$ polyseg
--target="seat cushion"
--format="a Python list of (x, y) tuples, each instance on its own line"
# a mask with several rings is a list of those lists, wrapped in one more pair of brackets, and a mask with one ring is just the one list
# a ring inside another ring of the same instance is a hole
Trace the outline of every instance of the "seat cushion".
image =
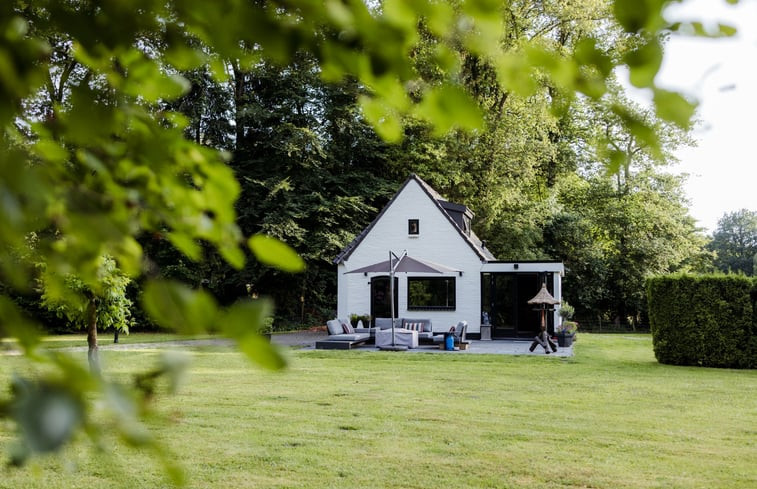
[(390, 329), (392, 326), (392, 322), (391, 318), (376, 318), (374, 321), (375, 328), (376, 327), (380, 329)]
[(370, 333), (350, 333), (352, 334), (344, 333), (340, 334), (332, 335), (328, 336), (328, 341), (361, 341), (370, 339)]

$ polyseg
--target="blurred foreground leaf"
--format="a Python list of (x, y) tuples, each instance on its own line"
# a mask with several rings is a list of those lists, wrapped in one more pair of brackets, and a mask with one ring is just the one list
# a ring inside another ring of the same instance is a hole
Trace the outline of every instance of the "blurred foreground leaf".
[(261, 366), (273, 370), (280, 369), (286, 366), (286, 361), (279, 350), (272, 344), (268, 338), (262, 335), (261, 329), (267, 320), (273, 313), (273, 303), (267, 299), (257, 299), (253, 301), (244, 301), (233, 305), (218, 318), (218, 326), (226, 336), (235, 340), (240, 350), (251, 360)]
[[(76, 430), (84, 423), (85, 409), (83, 399), (75, 394), (71, 389), (42, 380), (34, 381), (16, 377), (12, 383), (13, 400), (10, 406), (11, 417), (15, 420), (21, 432), (21, 439), (24, 449), (17, 454), (26, 455), (34, 453), (44, 453), (57, 450), (70, 440)], [(21, 465), (24, 461), (24, 457), (13, 461), (17, 465)]]
[(201, 290), (194, 290), (179, 282), (160, 280), (150, 282), (145, 286), (143, 294), (143, 304), (146, 311), (160, 326), (165, 327), (186, 335), (196, 335), (208, 331), (213, 324), (218, 312), (216, 302), (210, 294)]
[(284, 243), (274, 238), (264, 235), (259, 234), (251, 237), (248, 242), (250, 248), (260, 262), (280, 269), (287, 272), (302, 272), (305, 268), (305, 263), (299, 255), (290, 247)]

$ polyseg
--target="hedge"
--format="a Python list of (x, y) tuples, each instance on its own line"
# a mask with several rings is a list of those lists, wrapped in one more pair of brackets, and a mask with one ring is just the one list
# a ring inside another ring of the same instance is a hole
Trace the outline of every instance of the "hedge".
[(647, 281), (648, 309), (655, 356), (660, 363), (668, 364), (731, 368), (757, 368), (757, 279), (736, 275), (673, 275), (652, 278)]

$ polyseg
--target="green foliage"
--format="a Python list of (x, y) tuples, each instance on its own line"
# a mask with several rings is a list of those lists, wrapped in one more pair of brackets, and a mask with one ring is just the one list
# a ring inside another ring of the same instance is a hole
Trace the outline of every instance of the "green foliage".
[(559, 311), (560, 316), (565, 319), (568, 320), (572, 318), (575, 312), (575, 308), (567, 302), (568, 301), (563, 300), (560, 306)]
[(717, 275), (677, 275), (651, 278), (647, 284), (649, 312), (655, 355), (660, 362), (668, 364), (734, 368), (757, 368), (757, 324), (754, 312), (754, 299), (755, 281), (745, 277)]
[(707, 247), (716, 253), (715, 265), (722, 272), (744, 273), (746, 275), (754, 275), (757, 262), (757, 212), (744, 209), (731, 213), (727, 213), (719, 219), (717, 228), (713, 234), (713, 238)]
[(562, 324), (561, 329), (557, 332), (560, 332), (564, 334), (571, 335), (576, 333), (578, 329), (578, 323), (574, 321), (563, 321)]
[(43, 273), (41, 302), (43, 306), (56, 313), (59, 318), (67, 319), (74, 328), (83, 329), (87, 327), (87, 310), (90, 302), (95, 301), (97, 305), (97, 325), (102, 329), (112, 328), (127, 332), (132, 324), (131, 311), (132, 302), (127, 295), (127, 288), (132, 281), (118, 269), (114, 260), (109, 257), (103, 257), (100, 262), (98, 273), (98, 289), (94, 291), (85, 285), (83, 281), (74, 275), (67, 275), (62, 282), (64, 287), (60, 288), (61, 281), (55, 278)]

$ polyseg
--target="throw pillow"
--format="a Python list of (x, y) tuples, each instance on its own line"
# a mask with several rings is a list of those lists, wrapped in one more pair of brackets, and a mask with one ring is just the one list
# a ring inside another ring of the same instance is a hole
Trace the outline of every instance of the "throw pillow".
[(329, 335), (334, 335), (339, 334), (343, 332), (343, 328), (341, 322), (336, 319), (332, 320), (328, 320), (327, 325)]
[(342, 324), (342, 328), (344, 333), (351, 334), (355, 332), (355, 331), (351, 324), (346, 322), (343, 322)]

